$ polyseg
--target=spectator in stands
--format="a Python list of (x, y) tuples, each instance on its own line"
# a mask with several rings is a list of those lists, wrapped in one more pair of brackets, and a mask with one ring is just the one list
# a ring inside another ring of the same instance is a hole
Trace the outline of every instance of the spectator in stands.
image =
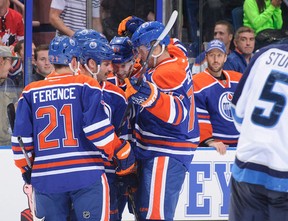
[(244, 7), (244, 15), (243, 22), (244, 26), (246, 26), (250, 27), (255, 31), (256, 35), (261, 31), (267, 29), (281, 29), (283, 24), (282, 13), (280, 6), (282, 2), (282, 0), (245, 0), (243, 7)]
[[(231, 42), (233, 38), (234, 33), (234, 29), (231, 23), (225, 20), (221, 20), (217, 22), (216, 23), (214, 29), (214, 39), (220, 40), (221, 41), (225, 44), (226, 52), (229, 55), (231, 51), (230, 49), (231, 45)], [(207, 53), (203, 52), (198, 56), (197, 56), (194, 63), (192, 67), (192, 74), (197, 74), (195, 73), (203, 72), (207, 67), (208, 66), (206, 58), (206, 54)]]
[[(86, 6), (87, 0), (77, 0), (79, 1), (71, 0), (52, 0), (50, 8), (49, 16), (50, 24), (56, 28), (56, 35), (66, 35), (72, 37), (75, 32), (80, 29), (86, 28), (86, 17), (87, 15), (86, 10)], [(93, 0), (92, 5), (93, 3), (92, 18), (92, 24), (93, 28), (99, 32), (103, 32), (102, 27), (100, 16), (100, 0)]]
[(234, 92), (242, 74), (234, 71), (223, 71), (223, 65), (227, 58), (226, 47), (224, 43), (218, 40), (212, 40), (208, 45), (205, 52), (208, 65), (204, 72), (200, 72), (193, 77), (195, 101), (199, 122), (200, 132), (200, 142), (199, 146), (214, 147), (221, 154), (225, 154), (227, 145), (235, 147), (237, 144), (239, 134), (234, 125), (230, 105)]
[[(283, 0), (245, 0), (243, 7), (244, 13), (243, 22), (244, 26), (251, 27), (255, 31), (256, 35), (256, 49), (257, 49), (273, 42), (273, 38), (280, 38), (285, 37), (285, 33), (281, 31), (281, 29), (283, 24), (282, 11), (280, 7)], [(272, 39), (269, 38), (272, 37)]]
[[(18, 54), (17, 55), (21, 58), (22, 62), (24, 62), (24, 40), (25, 39), (21, 40), (18, 42), (17, 43), (14, 48), (14, 52)], [(35, 62), (34, 55), (34, 51), (36, 47), (34, 43), (32, 41), (32, 63), (34, 66)]]
[(1, 26), (0, 35), (1, 40), (0, 44), (8, 46), (13, 45), (14, 47), (17, 42), (18, 41), (24, 39), (24, 26), (23, 19), (22, 15), (18, 12), (8, 7), (10, 3), (9, 0), (0, 0), (0, 15), (1, 23), (0, 21)]
[(251, 27), (242, 27), (238, 28), (235, 34), (234, 39), (235, 50), (232, 51), (229, 55), (226, 62), (225, 61), (224, 68), (226, 70), (233, 70), (241, 73), (245, 73), (244, 72), (253, 54), (254, 49), (255, 45), (255, 36), (254, 31)]
[(6, 46), (0, 46), (0, 99), (1, 103), (0, 108), (0, 120), (1, 124), (0, 131), (0, 146), (11, 145), (11, 134), (12, 130), (11, 130), (7, 115), (7, 105), (11, 103), (16, 103), (18, 98), (14, 84), (12, 80), (8, 78), (9, 69), (10, 69), (12, 64), (12, 60), (18, 58), (12, 53), (10, 48)]
[[(24, 21), (25, 20), (24, 16), (25, 14), (25, 10), (24, 1), (16, 0), (9, 0), (11, 1), (9, 2), (14, 4), (14, 9), (15, 9), (21, 13), (23, 17)], [(38, 21), (32, 21), (32, 25), (35, 27), (40, 26), (40, 22)]]
[[(14, 48), (14, 51), (20, 59), (13, 61), (11, 69), (9, 71), (9, 78), (11, 78), (14, 82), (15, 86), (20, 87), (22, 88), (24, 85), (24, 69), (23, 71), (24, 65), (23, 66), (24, 60), (24, 39), (19, 41), (18, 41)], [(32, 44), (32, 67), (33, 67), (35, 63), (34, 58), (34, 52), (35, 46), (33, 42)], [(32, 71), (32, 68), (31, 69)]]
[(38, 46), (37, 46), (34, 51), (35, 66), (34, 67), (32, 77), (32, 81), (36, 81), (45, 79), (46, 76), (51, 73), (54, 69), (53, 65), (50, 63), (48, 53), (49, 49), (49, 45), (47, 44), (42, 44)]

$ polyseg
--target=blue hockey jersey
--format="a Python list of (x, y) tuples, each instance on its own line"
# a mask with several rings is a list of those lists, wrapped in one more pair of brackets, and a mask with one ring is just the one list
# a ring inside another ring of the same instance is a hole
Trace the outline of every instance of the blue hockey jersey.
[[(116, 136), (112, 125), (104, 110), (104, 103), (102, 97), (102, 91), (98, 82), (91, 78), (83, 75), (62, 74), (58, 74), (54, 72), (49, 75), (46, 80), (34, 82), (25, 87), (19, 100), (17, 109), (15, 127), (12, 138), (12, 147), (14, 155), (15, 163), (22, 171), (27, 164), (23, 155), (17, 138), (22, 137), (24, 145), (29, 157), (33, 164), (32, 171), (32, 186), (40, 192), (51, 193), (65, 192), (82, 188), (93, 184), (104, 172), (104, 160), (107, 156), (112, 157), (114, 153), (114, 148), (120, 146), (121, 142)], [(101, 151), (104, 149), (106, 157)]]
[(136, 110), (135, 127), (133, 133), (136, 143), (137, 148), (134, 149), (138, 159), (142, 160), (152, 158), (159, 156), (167, 156), (172, 157), (180, 161), (188, 168), (189, 168), (195, 150), (199, 142), (199, 131), (194, 99), (193, 82), (187, 58), (183, 52), (176, 46), (172, 45), (168, 45), (168, 50), (172, 58), (162, 61), (157, 67), (150, 70), (146, 75), (146, 80), (155, 84), (160, 92), (160, 97), (154, 107), (146, 108), (142, 108), (139, 106), (135, 106)]
[(222, 71), (226, 78), (225, 80), (219, 80), (212, 76), (208, 71), (208, 68), (206, 70), (195, 75), (194, 76), (195, 101), (197, 109), (199, 123), (200, 129), (200, 143), (212, 137), (216, 140), (221, 141), (225, 144), (232, 146), (236, 146), (239, 134), (234, 125), (231, 110), (231, 102), (234, 92), (239, 81), (243, 74), (237, 72), (231, 71)]

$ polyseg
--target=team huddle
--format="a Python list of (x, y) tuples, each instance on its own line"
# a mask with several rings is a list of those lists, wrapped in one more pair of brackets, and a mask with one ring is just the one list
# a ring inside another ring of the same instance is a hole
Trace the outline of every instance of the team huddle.
[[(155, 49), (152, 55), (147, 62), (147, 70), (143, 70), (140, 62), (144, 62), (153, 43), (160, 35), (164, 29), (164, 25), (157, 21), (144, 23), (133, 33), (132, 37), (115, 37), (109, 43), (105, 36), (91, 29), (78, 30), (72, 37), (64, 36), (55, 37), (50, 43), (49, 59), (56, 69), (43, 80), (30, 83), (24, 89), (17, 105), (15, 127), (12, 138), (12, 146), (16, 165), (21, 169), (25, 182), (33, 185), (34, 193), (35, 217), (47, 220), (119, 220), (129, 196), (129, 207), (139, 219), (172, 220), (174, 215), (180, 190), (195, 150), (199, 142), (198, 124), (193, 95), (193, 87), (188, 60), (182, 47), (176, 47), (181, 42), (173, 40), (166, 36)], [(23, 142), (23, 146), (33, 166), (30, 169), (23, 154), (19, 137)], [(129, 102), (133, 104), (127, 119), (122, 119)], [(140, 84), (136, 79), (144, 74)], [(122, 123), (120, 134), (115, 132)]]
[[(238, 125), (246, 125), (244, 110), (238, 107), (230, 109), (230, 102), (244, 106), (247, 87), (242, 85), (233, 98), (236, 87), (242, 77), (241, 73), (221, 70), (227, 57), (224, 43), (216, 39), (210, 42), (205, 52), (209, 67), (204, 71), (192, 77), (185, 49), (179, 40), (165, 36), (155, 48), (150, 57), (149, 52), (165, 28), (163, 24), (157, 21), (145, 22), (131, 16), (119, 26), (119, 34), (130, 33), (130, 37), (125, 36), (115, 37), (109, 42), (104, 35), (90, 29), (77, 30), (72, 37), (58, 36), (51, 41), (49, 48), (49, 59), (56, 69), (43, 80), (30, 83), (24, 88), (17, 105), (16, 119), (12, 139), (12, 148), (16, 165), (20, 168), (25, 182), (33, 185), (34, 197), (34, 216), (47, 221), (80, 220), (120, 220), (127, 201), (129, 210), (139, 220), (173, 220), (181, 188), (195, 151), (200, 144), (214, 147), (220, 152), (229, 145), (237, 146), (239, 133), (233, 123), (232, 112), (237, 117), (236, 121)], [(240, 188), (234, 183), (250, 180), (249, 174), (245, 176), (245, 154), (243, 149), (236, 158), (237, 166), (233, 175), (234, 189)], [(274, 126), (279, 121), (272, 116), (267, 120), (263, 110), (255, 107), (252, 119), (255, 124), (271, 127), (266, 121), (273, 120)], [(238, 216), (237, 205), (231, 213), (231, 220), (241, 220)], [(270, 87), (261, 96), (267, 100), (267, 93), (273, 94), (275, 101), (277, 97)], [(286, 84), (280, 69), (273, 76)], [(280, 177), (277, 164), (271, 176)], [(138, 28), (129, 29), (129, 24), (133, 24), (134, 18)], [(225, 128), (220, 125), (224, 119), (230, 124)], [(266, 170), (257, 168), (257, 160), (252, 168), (266, 172)], [(30, 168), (25, 155), (30, 159), (33, 168)], [(240, 145), (247, 141), (240, 135)], [(279, 190), (287, 192), (287, 185)], [(246, 75), (243, 82), (249, 82)], [(273, 80), (268, 77), (271, 82), (278, 86)], [(283, 176), (287, 180), (287, 172)], [(275, 183), (283, 183), (276, 179)], [(219, 72), (219, 76), (212, 75)]]

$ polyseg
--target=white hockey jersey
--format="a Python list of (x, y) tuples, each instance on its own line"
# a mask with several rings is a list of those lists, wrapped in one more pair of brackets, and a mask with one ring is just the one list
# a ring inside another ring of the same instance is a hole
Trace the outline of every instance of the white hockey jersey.
[(240, 133), (237, 149), (235, 162), (232, 174), (237, 181), (261, 185), (270, 190), (284, 192), (288, 191), (288, 115), (288, 39), (280, 44), (275, 44), (262, 49), (256, 53), (249, 65), (236, 90), (232, 102), (232, 110), (236, 126)]

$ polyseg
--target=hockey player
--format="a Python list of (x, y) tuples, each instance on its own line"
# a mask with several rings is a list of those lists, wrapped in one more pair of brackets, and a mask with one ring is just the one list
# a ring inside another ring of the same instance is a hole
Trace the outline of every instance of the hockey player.
[[(133, 134), (136, 141), (136, 145), (135, 152), (139, 161), (140, 167), (138, 171), (139, 175), (139, 185), (136, 197), (136, 207), (140, 220), (173, 220), (174, 215), (180, 191), (187, 171), (190, 166), (194, 151), (198, 145), (199, 137), (198, 123), (197, 119), (194, 101), (193, 84), (187, 59), (184, 54), (179, 48), (169, 44), (170, 39), (167, 35), (155, 49), (151, 57), (147, 60), (149, 71), (139, 85), (136, 78), (125, 79), (127, 86), (125, 93), (131, 103), (133, 102), (137, 111)], [(164, 29), (164, 25), (157, 21), (144, 23), (134, 32), (131, 40), (138, 51), (143, 61), (146, 61), (150, 49), (152, 45), (160, 35)], [(170, 48), (168, 53), (167, 45)]]
[[(115, 37), (109, 42), (114, 52), (114, 55), (112, 60), (113, 68), (113, 72), (116, 77), (116, 85), (124, 90), (126, 89), (126, 84), (124, 80), (125, 78), (129, 78), (133, 76), (137, 76), (140, 72), (142, 67), (140, 63), (140, 59), (137, 58), (137, 54), (133, 47), (131, 40), (127, 37)], [(118, 199), (119, 219), (123, 218), (121, 217), (127, 202), (128, 202), (128, 208), (131, 213), (133, 213), (133, 203), (135, 196), (135, 192), (137, 188), (138, 181), (136, 171), (133, 175), (132, 173), (127, 176), (123, 177), (118, 176), (118, 185), (120, 186), (119, 190)], [(118, 133), (122, 134), (127, 132), (127, 139), (132, 141), (132, 132), (131, 127), (132, 121), (130, 115), (126, 118), (126, 124), (122, 127), (119, 128)]]
[[(90, 39), (86, 41), (81, 49), (80, 60), (82, 73), (97, 79), (101, 86), (103, 95), (103, 100), (105, 105), (105, 109), (108, 116), (112, 124), (116, 129), (119, 128), (119, 125), (126, 108), (127, 104), (125, 96), (124, 91), (120, 88), (108, 81), (107, 80), (108, 75), (112, 70), (112, 64), (111, 62), (114, 57), (113, 51), (109, 44), (99, 41)], [(105, 161), (105, 171), (108, 179), (110, 190), (110, 220), (114, 221), (121, 220), (123, 209), (119, 209), (119, 203), (118, 199), (120, 194), (119, 191), (120, 187), (119, 186), (118, 177), (115, 173), (114, 165), (112, 161)], [(121, 134), (121, 137), (126, 137), (126, 132)]]
[(206, 146), (215, 147), (220, 154), (225, 154), (227, 146), (236, 146), (239, 134), (234, 125), (230, 105), (236, 87), (242, 75), (241, 73), (233, 71), (223, 71), (223, 65), (227, 58), (225, 44), (219, 40), (212, 40), (208, 45), (205, 52), (208, 65), (204, 72), (201, 72), (193, 76), (194, 83), (195, 97), (200, 129), (200, 146)]
[(136, 50), (134, 50), (131, 40), (127, 37), (114, 37), (110, 42), (110, 44), (114, 52), (114, 55), (112, 60), (113, 68), (113, 72), (116, 77), (117, 77), (117, 81), (114, 83), (118, 86), (124, 90), (126, 89), (126, 85), (124, 80), (125, 78), (129, 78), (133, 76), (135, 76), (140, 73), (141, 67), (140, 60), (137, 56)]
[[(106, 176), (104, 172), (104, 158), (114, 159), (119, 166), (116, 171), (121, 174), (129, 173), (134, 167), (134, 155), (128, 142), (122, 141), (116, 136), (104, 109), (102, 99), (102, 91), (97, 81), (84, 75), (77, 75), (68, 67), (76, 65), (76, 59), (72, 58), (71, 51), (75, 46), (75, 41), (66, 36), (54, 38), (50, 43), (49, 52), (50, 61), (56, 69), (45, 80), (33, 82), (25, 87), (18, 103), (14, 132), (12, 138), (12, 147), (14, 155), (15, 163), (21, 170), (25, 182), (33, 185), (35, 197), (34, 202), (36, 210), (35, 215), (39, 218), (45, 217), (45, 221), (66, 221), (70, 214), (71, 205), (73, 204), (77, 220), (109, 220), (109, 190)], [(28, 161), (33, 165), (30, 169)], [(106, 153), (104, 157), (102, 150)]]
[(105, 104), (105, 108), (106, 112), (115, 128), (118, 128), (127, 104), (124, 92), (120, 88), (113, 84), (107, 81), (108, 74), (112, 71), (112, 61), (114, 54), (112, 49), (109, 44), (96, 40), (89, 39), (85, 42), (81, 48), (82, 52), (80, 55), (80, 63), (82, 66), (81, 73), (86, 75), (91, 76), (99, 82), (101, 87), (103, 91), (103, 97)]
[(240, 132), (235, 161), (232, 170), (229, 221), (263, 221), (288, 220), (288, 152), (287, 145), (288, 141), (287, 132), (287, 123), (288, 109), (287, 105), (288, 77), (288, 38), (278, 44), (268, 46), (262, 49), (253, 56), (234, 94), (232, 101), (232, 111), (235, 125)]

